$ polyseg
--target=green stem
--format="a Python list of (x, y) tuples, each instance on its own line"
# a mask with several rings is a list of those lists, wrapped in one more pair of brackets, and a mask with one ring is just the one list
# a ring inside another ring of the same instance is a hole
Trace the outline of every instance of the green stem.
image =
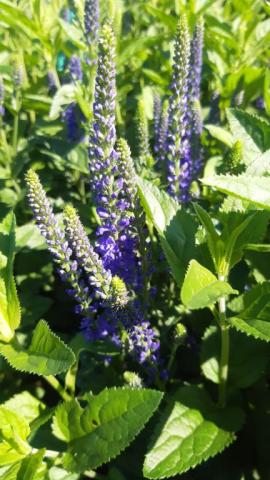
[(16, 157), (17, 153), (18, 139), (19, 123), (19, 119), (20, 105), (19, 107), (20, 101), (19, 96), (20, 94), (18, 90), (16, 93), (16, 100), (15, 104), (16, 106), (16, 110), (14, 116), (13, 129), (12, 142), (13, 152), (13, 156)]
[(50, 376), (45, 376), (43, 377), (58, 394), (66, 401), (71, 400), (71, 396), (67, 393), (63, 387), (57, 379), (57, 378), (52, 375), (48, 375)]
[[(228, 375), (229, 353), (230, 349), (229, 326), (226, 320), (226, 297), (221, 297), (218, 303), (219, 311), (219, 323), (221, 334), (221, 351), (219, 369), (219, 393), (218, 404), (220, 407), (224, 407), (226, 403), (226, 394)], [(219, 276), (219, 280), (225, 280), (223, 276)]]

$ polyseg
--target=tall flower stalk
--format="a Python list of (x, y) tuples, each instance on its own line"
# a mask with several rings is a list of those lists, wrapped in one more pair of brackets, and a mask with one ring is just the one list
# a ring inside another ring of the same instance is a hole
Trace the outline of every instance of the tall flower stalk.
[(116, 95), (115, 72), (115, 39), (111, 25), (107, 24), (103, 28), (100, 36), (98, 61), (93, 108), (93, 121), (90, 132), (89, 145), (89, 156), (90, 180), (95, 199), (98, 214), (100, 218), (101, 224), (97, 231), (97, 250), (102, 257), (104, 266), (112, 271), (112, 275), (118, 275), (129, 283), (130, 267), (127, 263), (125, 252), (132, 250), (133, 240), (129, 234), (129, 227), (131, 220), (130, 202), (126, 195), (124, 187), (123, 170), (119, 165), (119, 155), (115, 148), (116, 137), (115, 122), (115, 99)]
[(191, 111), (191, 146), (193, 170), (193, 178), (196, 179), (199, 174), (202, 167), (202, 159), (201, 136), (203, 127), (202, 124), (200, 104), (201, 79), (202, 69), (203, 37), (204, 39), (204, 24), (202, 18), (200, 18), (195, 26), (191, 44), (191, 103), (190, 107)]
[(70, 288), (67, 292), (75, 298), (78, 303), (80, 312), (84, 315), (88, 315), (91, 302), (91, 298), (89, 294), (89, 287), (82, 279), (80, 269), (77, 262), (72, 256), (72, 251), (66, 238), (65, 234), (53, 212), (52, 206), (39, 180), (38, 176), (33, 170), (29, 170), (26, 176), (26, 181), (28, 189), (28, 201), (34, 215), (40, 231), (46, 241), (49, 251), (52, 253), (54, 260), (58, 267), (58, 272), (63, 281), (69, 283)]
[(169, 99), (168, 116), (167, 149), (168, 181), (168, 189), (170, 194), (175, 198), (179, 200), (187, 200), (191, 173), (189, 140), (188, 142), (189, 132), (189, 111), (188, 113), (189, 99), (188, 94), (190, 66), (190, 38), (186, 16), (183, 16), (179, 22), (176, 36), (174, 54), (173, 76), (171, 86), (171, 95)]

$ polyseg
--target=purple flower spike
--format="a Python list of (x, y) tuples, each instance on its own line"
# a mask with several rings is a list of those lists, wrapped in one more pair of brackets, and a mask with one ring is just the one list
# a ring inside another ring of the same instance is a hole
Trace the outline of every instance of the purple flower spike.
[(171, 88), (171, 95), (169, 99), (168, 118), (167, 148), (168, 176), (168, 189), (170, 194), (175, 198), (179, 200), (185, 200), (188, 194), (189, 187), (191, 176), (191, 167), (190, 148), (188, 140), (190, 136), (190, 114), (188, 110), (189, 102), (189, 91), (190, 57), (190, 39), (187, 20), (184, 15), (180, 20), (177, 31), (175, 43), (173, 73)]
[(91, 298), (88, 294), (87, 286), (81, 276), (81, 271), (72, 258), (72, 250), (69, 245), (64, 233), (59, 224), (53, 212), (52, 207), (40, 182), (38, 176), (33, 170), (29, 170), (26, 175), (26, 181), (28, 189), (28, 198), (29, 204), (33, 212), (40, 231), (46, 241), (49, 251), (51, 252), (58, 267), (58, 272), (63, 281), (70, 283), (69, 293), (73, 296), (80, 306), (80, 309), (84, 316), (88, 316)]
[(83, 77), (83, 72), (82, 70), (81, 61), (80, 57), (76, 56), (77, 55), (72, 55), (70, 59), (69, 65), (69, 69), (70, 75), (73, 81), (82, 81)]
[(96, 43), (97, 39), (98, 39), (99, 27), (99, 0), (85, 0), (84, 15), (84, 25), (86, 40), (89, 45)]

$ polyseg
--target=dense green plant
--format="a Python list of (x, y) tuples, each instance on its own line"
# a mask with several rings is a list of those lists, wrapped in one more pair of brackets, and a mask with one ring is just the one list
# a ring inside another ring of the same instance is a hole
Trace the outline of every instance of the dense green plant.
[(0, 0), (0, 429), (0, 478), (4, 480), (75, 480), (87, 478), (114, 480), (151, 478), (266, 480), (269, 476), (269, 372), (270, 311), (269, 236), (270, 202), (270, 77), (269, 72), (270, 8), (267, 1), (172, 0), (80, 0), (68, 1)]

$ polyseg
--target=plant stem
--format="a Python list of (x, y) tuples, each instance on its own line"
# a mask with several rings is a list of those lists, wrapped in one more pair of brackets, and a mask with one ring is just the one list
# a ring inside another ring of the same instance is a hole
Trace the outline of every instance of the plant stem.
[[(226, 320), (226, 297), (221, 297), (218, 303), (219, 309), (219, 323), (221, 334), (221, 351), (219, 369), (219, 393), (218, 404), (220, 407), (224, 407), (226, 403), (226, 393), (228, 374), (229, 351), (230, 349), (229, 326)], [(225, 280), (223, 276), (219, 276), (219, 280)]]
[(19, 88), (16, 92), (15, 102), (15, 106), (16, 110), (14, 116), (13, 128), (12, 141), (13, 154), (14, 158), (16, 157), (17, 153), (18, 140), (19, 124), (19, 120), (21, 104)]
[(42, 377), (50, 384), (50, 385), (53, 389), (57, 391), (60, 396), (65, 400), (71, 400), (71, 398), (69, 394), (68, 394), (60, 383), (55, 376), (51, 375), (47, 376)]

